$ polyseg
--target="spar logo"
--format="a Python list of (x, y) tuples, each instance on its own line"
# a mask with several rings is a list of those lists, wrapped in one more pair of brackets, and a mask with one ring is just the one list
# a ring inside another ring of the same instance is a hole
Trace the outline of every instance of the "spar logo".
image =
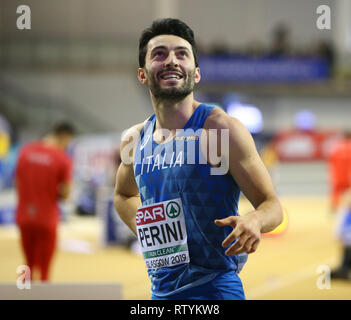
[(177, 218), (179, 215), (181, 211), (181, 209), (178, 203), (173, 201), (172, 201), (168, 203), (166, 207), (166, 213), (169, 218)]
[(164, 211), (164, 205), (162, 204), (157, 204), (159, 205), (149, 206), (144, 208), (140, 208), (137, 212), (136, 217), (136, 222), (137, 226), (144, 225), (152, 223), (166, 220), (166, 217)]
[(175, 219), (180, 215), (181, 211), (180, 205), (174, 201), (170, 201), (166, 206), (166, 211), (164, 208), (164, 204), (158, 204), (153, 206), (149, 206), (144, 208), (140, 208), (137, 212), (136, 217), (136, 222), (137, 226), (149, 224), (166, 220), (165, 212), (169, 218)]

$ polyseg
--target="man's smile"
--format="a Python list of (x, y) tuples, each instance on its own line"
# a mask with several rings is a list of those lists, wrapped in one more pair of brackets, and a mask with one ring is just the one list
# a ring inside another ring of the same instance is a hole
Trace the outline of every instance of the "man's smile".
[(171, 82), (175, 81), (177, 82), (183, 78), (183, 74), (181, 72), (175, 71), (162, 71), (158, 76), (159, 80), (162, 80), (166, 82)]

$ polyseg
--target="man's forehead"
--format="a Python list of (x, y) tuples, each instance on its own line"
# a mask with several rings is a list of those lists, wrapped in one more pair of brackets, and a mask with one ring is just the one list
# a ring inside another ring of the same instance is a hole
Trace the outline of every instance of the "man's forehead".
[(193, 50), (189, 42), (182, 38), (174, 35), (160, 35), (151, 39), (148, 43), (148, 48), (150, 51), (155, 48), (161, 46), (169, 47), (169, 48), (182, 46), (188, 48), (189, 50)]

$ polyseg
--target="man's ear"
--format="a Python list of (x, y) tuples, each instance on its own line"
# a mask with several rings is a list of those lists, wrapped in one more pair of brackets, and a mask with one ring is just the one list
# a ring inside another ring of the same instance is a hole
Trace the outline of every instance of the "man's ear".
[(138, 68), (138, 81), (139, 79), (140, 83), (145, 84), (147, 83), (147, 75), (145, 70), (143, 69), (145, 68)]
[(194, 80), (195, 84), (199, 83), (201, 79), (201, 76), (200, 69), (198, 66), (195, 70)]

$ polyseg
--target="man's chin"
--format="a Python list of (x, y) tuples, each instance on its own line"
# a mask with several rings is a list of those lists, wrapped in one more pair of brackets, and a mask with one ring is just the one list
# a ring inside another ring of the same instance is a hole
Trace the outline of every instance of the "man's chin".
[(190, 94), (192, 92), (186, 92), (182, 90), (178, 90), (174, 88), (168, 88), (170, 89), (165, 89), (161, 90), (155, 94), (155, 97), (164, 100), (180, 100), (184, 98)]
[(173, 81), (175, 82), (170, 82), (166, 83), (160, 82), (159, 84), (159, 88), (160, 86), (161, 90), (165, 90), (177, 88), (180, 89), (182, 87), (182, 83), (181, 83), (178, 81)]

